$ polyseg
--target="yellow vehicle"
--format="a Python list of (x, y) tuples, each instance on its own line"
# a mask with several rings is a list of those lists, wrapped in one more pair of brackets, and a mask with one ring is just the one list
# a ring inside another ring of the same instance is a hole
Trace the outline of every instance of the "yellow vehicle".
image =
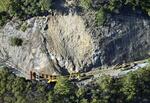
[[(37, 73), (32, 71), (30, 71), (30, 78), (31, 80), (40, 79), (41, 81), (41, 79), (45, 80), (43, 79), (47, 80), (47, 83), (56, 82), (58, 81), (56, 80), (60, 79), (58, 78), (62, 76), (58, 75), (53, 75), (45, 74), (41, 74), (37, 75)], [(77, 79), (78, 81), (80, 77), (80, 73), (71, 73), (71, 74), (63, 76), (61, 77), (68, 77), (69, 79), (70, 80)]]
[(52, 76), (51, 74), (50, 79), (49, 77), (47, 83), (56, 82), (57, 82), (57, 78), (59, 77), (55, 76)]

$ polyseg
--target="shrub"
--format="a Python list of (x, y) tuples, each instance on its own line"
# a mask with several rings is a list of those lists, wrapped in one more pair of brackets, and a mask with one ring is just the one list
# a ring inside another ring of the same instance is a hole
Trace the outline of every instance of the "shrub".
[(92, 0), (81, 0), (80, 3), (81, 7), (85, 8), (83, 9), (87, 9), (91, 8), (92, 2)]
[(10, 40), (12, 46), (22, 46), (23, 40), (20, 38), (14, 37), (13, 39), (13, 36)]
[(21, 25), (21, 29), (24, 33), (28, 27), (28, 25), (26, 21), (25, 23)]
[(6, 12), (0, 12), (0, 27), (4, 26), (10, 18), (9, 14)]
[(96, 25), (103, 25), (104, 22), (106, 18), (106, 14), (103, 9), (101, 9), (98, 11), (97, 12), (95, 16), (96, 20), (95, 19)]

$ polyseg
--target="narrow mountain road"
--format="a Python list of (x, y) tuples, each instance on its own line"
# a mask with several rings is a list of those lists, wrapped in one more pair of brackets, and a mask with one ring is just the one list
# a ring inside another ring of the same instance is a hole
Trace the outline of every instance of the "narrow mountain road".
[[(88, 84), (93, 81), (97, 80), (99, 78), (103, 75), (109, 75), (113, 77), (121, 77), (127, 74), (127, 73), (135, 71), (142, 68), (150, 65), (150, 62), (149, 64), (148, 60), (142, 60), (144, 61), (140, 61), (132, 63), (130, 63), (135, 65), (129, 65), (126, 67), (121, 67), (118, 69), (113, 69), (116, 67), (111, 68), (113, 67), (106, 69), (95, 69), (89, 72), (85, 73), (81, 73), (81, 74), (85, 74), (87, 76), (85, 77), (91, 76), (93, 76), (89, 78), (84, 80), (81, 80), (78, 82), (77, 83), (79, 86)], [(11, 68), (12, 73), (13, 73), (18, 76), (21, 77), (23, 77), (27, 79), (30, 79), (30, 76), (29, 71), (26, 71), (22, 69), (24, 68), (19, 68), (19, 67), (13, 64), (9, 61), (7, 61), (3, 64), (5, 65), (1, 65), (1, 67), (4, 66), (6, 66), (10, 68)]]
[(86, 85), (90, 83), (91, 82), (98, 80), (100, 78), (102, 77), (100, 76), (106, 75), (113, 76), (111, 77), (116, 77), (118, 78), (126, 75), (127, 73), (137, 71), (135, 70), (141, 69), (145, 67), (150, 66), (150, 63), (149, 62), (144, 60), (145, 61), (142, 61), (134, 62), (135, 65), (129, 65), (128, 67), (124, 67), (123, 69), (123, 67), (118, 69), (108, 68), (110, 69), (96, 69), (87, 73), (85, 73), (87, 77), (88, 76), (93, 75), (91, 78), (79, 81), (77, 84), (79, 86)]

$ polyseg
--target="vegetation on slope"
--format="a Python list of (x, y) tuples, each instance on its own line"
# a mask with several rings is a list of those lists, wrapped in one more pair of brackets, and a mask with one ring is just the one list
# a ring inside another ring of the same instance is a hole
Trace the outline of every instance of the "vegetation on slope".
[(17, 17), (21, 19), (24, 19), (29, 18), (34, 16), (43, 15), (47, 13), (51, 6), (51, 2), (50, 1), (52, 0), (18, 0), (20, 1), (16, 0), (11, 0), (9, 8), (9, 14), (13, 17)]
[(73, 85), (69, 82), (67, 78), (60, 78), (58, 82), (53, 90), (50, 90), (50, 85), (47, 85), (41, 82), (34, 81), (30, 81), (26, 80), (23, 78), (17, 77), (10, 72), (7, 68), (2, 69), (1, 67), (0, 69), (0, 103), (67, 103), (67, 101), (74, 102), (75, 90), (74, 92), (75, 88), (74, 85)]
[(128, 5), (134, 9), (135, 11), (135, 8), (140, 8), (147, 12), (149, 15), (150, 11), (150, 1), (148, 0), (105, 0), (107, 1), (103, 0), (105, 1), (101, 0), (80, 0), (80, 4), (83, 8), (88, 9), (96, 9), (103, 8), (108, 10), (109, 11), (113, 12), (118, 9), (119, 9), (123, 6)]
[(80, 2), (80, 6), (81, 6), (86, 9), (90, 9), (92, 5), (92, 0), (81, 0)]
[(0, 27), (1, 27), (8, 22), (11, 17), (10, 17), (8, 13), (4, 12), (0, 12)]
[(96, 11), (96, 20), (95, 20), (97, 25), (102, 25), (104, 22), (106, 18), (105, 14), (108, 13), (119, 13), (120, 9), (125, 6), (131, 7), (133, 10), (137, 10), (135, 9), (139, 8), (145, 12), (150, 16), (150, 1), (148, 0), (105, 0), (107, 1), (103, 0), (105, 1), (101, 0), (80, 0), (80, 6), (84, 9), (88, 10), (90, 9)]
[(10, 42), (11, 46), (22, 46), (23, 40), (21, 38), (13, 37), (11, 38), (10, 39), (11, 44)]
[(53, 89), (49, 89), (51, 85), (46, 85), (40, 82), (34, 81), (30, 81), (26, 80), (23, 78), (17, 77), (10, 73), (7, 68), (3, 69), (0, 69), (0, 103), (149, 103), (150, 101), (150, 95), (149, 97), (150, 91), (150, 67), (146, 68), (140, 69), (134, 72), (132, 72), (121, 78), (115, 78), (108, 76), (103, 76), (98, 80), (90, 85), (87, 86), (83, 88), (83, 87), (78, 88), (75, 84), (73, 84), (66, 78), (60, 78)]
[(25, 16), (25, 14), (32, 15), (36, 16), (36, 13), (41, 13), (46, 12), (51, 8), (52, 0), (1, 0), (0, 3), (0, 12), (5, 12), (3, 11), (7, 12), (9, 11), (15, 13), (16, 13), (16, 17), (18, 15), (19, 17), (19, 13), (20, 13)]
[(8, 10), (9, 6), (10, 0), (0, 0), (0, 12), (3, 12)]
[(46, 101), (45, 95), (46, 93), (45, 88), (42, 84), (35, 82), (28, 81), (23, 78), (17, 77), (11, 74), (10, 73), (5, 67), (5, 71), (4, 69), (0, 69), (0, 103), (33, 103), (31, 102), (36, 103), (44, 103), (44, 101)]
[[(12, 19), (13, 17), (23, 20), (30, 18), (34, 16), (43, 15), (47, 15), (52, 3), (50, 2), (53, 0), (1, 0), (0, 3), (0, 26), (3, 26), (10, 18), (11, 17)], [(5, 16), (5, 15), (9, 16), (9, 17), (9, 18)]]
[[(1, 17), (2, 16), (1, 12), (5, 12), (11, 16), (11, 17), (15, 17), (21, 19), (27, 19), (31, 17), (40, 15), (44, 15), (48, 14), (49, 9), (52, 7), (52, 0), (1, 0), (0, 2), (0, 19), (1, 25), (5, 23), (3, 22), (6, 20), (2, 19), (5, 17)], [(135, 10), (136, 8), (140, 8), (149, 15), (150, 15), (150, 1), (148, 0), (110, 0), (106, 1), (100, 0), (80, 0), (80, 4), (79, 5), (85, 9), (92, 9), (96, 11), (96, 20), (95, 20), (97, 25), (102, 25), (104, 22), (106, 18), (105, 14), (109, 12), (112, 12), (119, 13), (119, 9), (124, 6), (128, 5), (129, 6)]]

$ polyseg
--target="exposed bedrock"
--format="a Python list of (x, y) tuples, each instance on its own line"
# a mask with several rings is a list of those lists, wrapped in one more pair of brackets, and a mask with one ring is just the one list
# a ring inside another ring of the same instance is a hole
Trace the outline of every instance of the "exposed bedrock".
[[(3, 29), (0, 30), (0, 55), (1, 59), (6, 59), (14, 64), (19, 67), (29, 71), (32, 70), (49, 74), (58, 73), (64, 74), (69, 72), (70, 73), (76, 71), (86, 71), (94, 68), (103, 66), (104, 67), (142, 59), (146, 58), (150, 56), (150, 19), (142, 17), (130, 16), (115, 15), (108, 19), (105, 26), (101, 26), (97, 27), (93, 26), (92, 19), (88, 21), (84, 17), (77, 14), (70, 13), (65, 15), (59, 14), (50, 15), (47, 17), (40, 17), (32, 18), (26, 21), (27, 28), (24, 32), (18, 28), (20, 23), (15, 20), (10, 22), (5, 25)], [(22, 38), (23, 42), (22, 46), (12, 46), (9, 40), (13, 37)]]

